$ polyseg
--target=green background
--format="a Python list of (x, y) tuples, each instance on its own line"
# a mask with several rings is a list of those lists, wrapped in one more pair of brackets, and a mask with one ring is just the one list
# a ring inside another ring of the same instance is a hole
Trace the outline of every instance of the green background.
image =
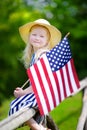
[(25, 44), (20, 37), (19, 32), (19, 27), (24, 24), (28, 22), (30, 22), (39, 18), (43, 18), (47, 19), (50, 23), (57, 27), (61, 32), (63, 37), (65, 36), (67, 32), (70, 32), (69, 39), (75, 65), (79, 79), (80, 80), (85, 77), (86, 77), (87, 73), (87, 22), (87, 1), (85, 0), (74, 0), (76, 1), (66, 0), (2, 0), (4, 1), (0, 1), (0, 106), (2, 107), (3, 103), (7, 100), (13, 96), (13, 91), (17, 86), (21, 86), (27, 79), (28, 78), (26, 72), (26, 71), (20, 59), (21, 59), (23, 49), (25, 48)]

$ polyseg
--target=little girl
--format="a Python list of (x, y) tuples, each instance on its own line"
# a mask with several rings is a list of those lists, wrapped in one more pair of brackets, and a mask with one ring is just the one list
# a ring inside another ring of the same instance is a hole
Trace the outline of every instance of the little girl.
[[(23, 60), (24, 64), (26, 69), (30, 67), (32, 65), (45, 53), (54, 47), (61, 39), (61, 34), (59, 30), (50, 24), (47, 20), (43, 19), (39, 19), (35, 21), (24, 25), (25, 26), (20, 27), (19, 30), (21, 36), (23, 40), (26, 44), (26, 47), (24, 51)], [(38, 109), (38, 105), (32, 88), (32, 84), (30, 82), (30, 86), (27, 88), (23, 90), (21, 87), (17, 87), (14, 91), (14, 96), (17, 98), (11, 102), (11, 106), (10, 108), (9, 115), (13, 114), (21, 108), (25, 106), (29, 106), (27, 107), (32, 108)], [(32, 130), (51, 130), (47, 128), (46, 128), (42, 125), (37, 123), (32, 117), (28, 122), (27, 120), (27, 125), (29, 125), (30, 126)]]

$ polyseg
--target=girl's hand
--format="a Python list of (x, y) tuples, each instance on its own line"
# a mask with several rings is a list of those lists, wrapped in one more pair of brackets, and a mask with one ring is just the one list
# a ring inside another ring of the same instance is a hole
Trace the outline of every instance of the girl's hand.
[(18, 87), (14, 90), (14, 95), (16, 98), (20, 97), (24, 95), (24, 90), (22, 88)]

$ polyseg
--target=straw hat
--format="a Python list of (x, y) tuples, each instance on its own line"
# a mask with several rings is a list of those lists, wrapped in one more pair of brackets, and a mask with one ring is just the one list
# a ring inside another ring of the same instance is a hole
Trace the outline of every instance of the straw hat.
[(49, 31), (51, 36), (50, 41), (50, 47), (53, 48), (56, 44), (60, 42), (61, 38), (61, 32), (55, 27), (50, 24), (47, 20), (43, 19), (39, 19), (33, 22), (30, 22), (24, 25), (19, 28), (19, 32), (21, 36), (21, 37), (26, 44), (28, 43), (29, 32), (32, 26), (33, 27), (35, 25), (40, 25), (46, 27)]

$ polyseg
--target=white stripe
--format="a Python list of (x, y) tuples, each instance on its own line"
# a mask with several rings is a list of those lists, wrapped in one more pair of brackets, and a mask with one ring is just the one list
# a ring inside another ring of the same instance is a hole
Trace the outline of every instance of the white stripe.
[(18, 106), (18, 110), (27, 104), (26, 103), (26, 102), (21, 103), (23, 102), (21, 102)]
[(37, 103), (36, 98), (33, 103), (33, 107), (37, 107)]
[[(15, 106), (13, 109), (13, 113), (11, 114), (13, 114), (17, 111)], [(18, 107), (18, 109), (19, 109), (19, 108)]]
[[(49, 105), (50, 105), (51, 110), (54, 108), (53, 101), (50, 89), (49, 88), (48, 81), (47, 83), (46, 75), (44, 73), (42, 66), (40, 62), (37, 62), (37, 64), (39, 67), (38, 68), (40, 72), (40, 74), (42, 78), (42, 83), (43, 81), (45, 91), (48, 98), (48, 101), (50, 101)], [(46, 67), (48, 71), (49, 73), (50, 71), (50, 69), (48, 61), (45, 61), (46, 59), (46, 57), (44, 57), (44, 61), (46, 63)], [(42, 103), (43, 105), (43, 100)], [(43, 93), (43, 92), (42, 91), (42, 93)]]
[(57, 76), (59, 84), (60, 92), (61, 97), (61, 101), (65, 99), (64, 95), (64, 91), (63, 87), (62, 80), (61, 76), (60, 71), (57, 71)]
[(11, 104), (12, 109), (19, 101), (21, 101), (23, 97), (20, 97), (12, 106)]
[(71, 93), (70, 92), (68, 81), (66, 70), (65, 66), (62, 68), (63, 72), (64, 79), (66, 90), (67, 96), (70, 96)]
[(77, 90), (77, 86), (75, 82), (73, 73), (71, 65), (71, 62), (69, 60), (68, 64), (68, 68), (70, 77), (70, 81), (72, 85), (73, 89), (73, 91), (76, 91)]
[[(26, 97), (26, 95), (22, 96), (13, 105), (10, 106), (13, 108), (18, 102), (22, 103), (21, 102), (25, 102), (28, 98), (32, 96), (32, 94), (29, 95)], [(24, 98), (25, 96), (26, 98)], [(24, 99), (23, 98), (24, 98)], [(21, 101), (21, 102), (20, 102)]]
[[(49, 77), (51, 82), (54, 93), (54, 94), (56, 101), (56, 105), (59, 104), (58, 92), (57, 88), (53, 74), (51, 68), (50, 68), (48, 60), (46, 56), (44, 58), (45, 65), (47, 68), (48, 74), (49, 72)], [(48, 66), (49, 66), (49, 67), (48, 68)], [(49, 95), (48, 94), (48, 96), (49, 96)], [(50, 101), (50, 100), (49, 99), (49, 101)]]
[(43, 95), (39, 82), (37, 76), (34, 66), (32, 66), (30, 70), (31, 70), (31, 74), (32, 72), (34, 79), (33, 77), (36, 87), (37, 91), (38, 91), (40, 102), (42, 102), (43, 109), (47, 112), (48, 112), (47, 108)]

